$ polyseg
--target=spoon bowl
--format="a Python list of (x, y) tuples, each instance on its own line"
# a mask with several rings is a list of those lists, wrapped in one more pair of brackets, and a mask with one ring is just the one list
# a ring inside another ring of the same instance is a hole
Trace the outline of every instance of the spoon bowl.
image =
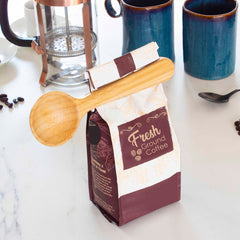
[[(71, 138), (72, 138), (78, 127), (81, 119), (79, 115), (79, 110), (76, 103), (75, 104), (74, 98), (69, 95), (62, 92), (50, 92), (40, 97), (32, 109), (30, 116), (30, 123), (31, 129), (36, 139), (43, 144), (49, 146), (57, 146), (63, 144)], [(64, 134), (61, 133), (64, 132)]]

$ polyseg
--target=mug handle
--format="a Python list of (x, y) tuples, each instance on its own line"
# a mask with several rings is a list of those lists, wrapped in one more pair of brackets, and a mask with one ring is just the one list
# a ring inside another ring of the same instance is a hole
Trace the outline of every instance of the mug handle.
[[(111, 1), (112, 0), (105, 0), (105, 8), (107, 12), (109, 15), (110, 16), (114, 18), (117, 18), (121, 16), (122, 15), (122, 11), (121, 9), (119, 14), (117, 14), (117, 13), (113, 7)], [(120, 6), (121, 6), (120, 3), (121, 0), (117, 0)]]
[(3, 34), (6, 38), (7, 40), (16, 45), (26, 47), (31, 47), (31, 45), (32, 41), (36, 41), (37, 37), (29, 38), (22, 38), (18, 36), (12, 31), (9, 23), (8, 14), (8, 0), (0, 0), (0, 19), (1, 27)]

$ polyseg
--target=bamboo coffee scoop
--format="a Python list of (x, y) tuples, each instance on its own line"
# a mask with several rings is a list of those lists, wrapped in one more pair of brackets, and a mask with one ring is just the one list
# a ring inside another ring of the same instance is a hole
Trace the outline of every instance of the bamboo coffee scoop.
[(30, 119), (30, 126), (33, 134), (38, 141), (43, 144), (49, 146), (58, 146), (63, 144), (72, 138), (77, 129), (82, 118), (87, 112), (102, 105), (129, 95), (161, 83), (171, 78), (174, 73), (174, 65), (170, 59), (162, 58), (136, 72), (125, 77), (117, 81), (104, 86), (93, 92), (88, 96), (83, 99), (76, 99), (65, 93), (56, 91), (50, 92), (40, 97), (31, 110)]

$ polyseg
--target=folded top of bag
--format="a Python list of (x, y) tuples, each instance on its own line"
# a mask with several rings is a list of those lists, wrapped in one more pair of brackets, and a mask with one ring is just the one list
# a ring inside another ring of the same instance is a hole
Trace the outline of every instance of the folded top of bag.
[(93, 91), (104, 85), (108, 84), (121, 78), (142, 68), (155, 61), (159, 59), (158, 51), (158, 46), (156, 42), (153, 42), (146, 45), (131, 52), (102, 65), (100, 65), (88, 70), (90, 81), (90, 86)]

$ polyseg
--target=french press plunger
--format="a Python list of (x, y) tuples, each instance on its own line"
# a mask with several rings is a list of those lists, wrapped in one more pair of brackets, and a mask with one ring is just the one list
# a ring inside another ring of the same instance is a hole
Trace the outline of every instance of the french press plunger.
[(40, 36), (36, 36), (31, 38), (23, 38), (14, 34), (9, 24), (8, 15), (8, 0), (0, 0), (0, 19), (2, 31), (7, 39), (14, 44), (21, 46), (32, 47), (37, 53), (42, 55), (42, 72), (40, 78), (40, 84), (44, 86), (48, 85), (50, 83), (66, 86), (75, 86), (87, 82), (86, 70), (96, 65), (98, 59), (97, 42), (97, 30), (96, 19), (95, 0), (35, 0), (36, 4), (37, 17)]

